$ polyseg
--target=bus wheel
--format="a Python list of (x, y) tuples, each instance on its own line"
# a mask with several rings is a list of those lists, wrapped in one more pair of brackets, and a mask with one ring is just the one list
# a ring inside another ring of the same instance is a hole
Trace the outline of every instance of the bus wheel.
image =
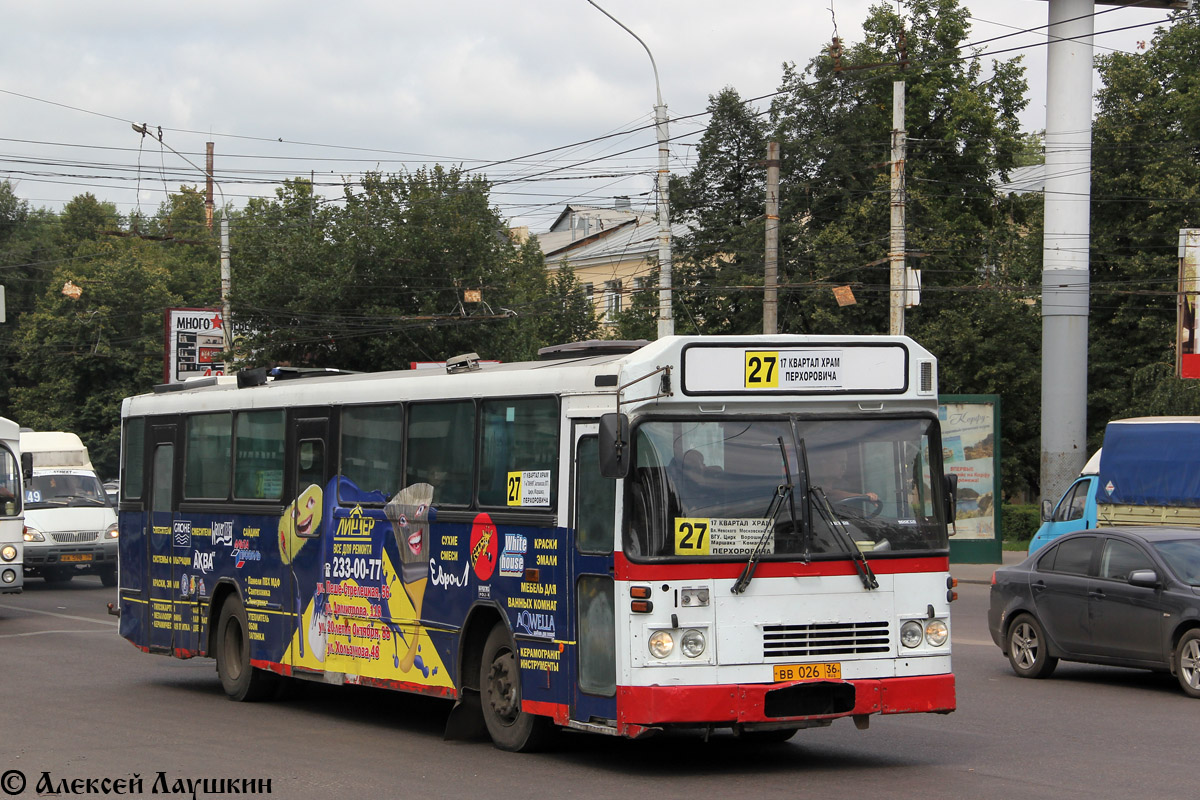
[(222, 605), (218, 619), (215, 644), (217, 671), (225, 692), (232, 701), (256, 701), (265, 698), (274, 688), (271, 674), (263, 672), (251, 666), (247, 619), (243, 604), (237, 594), (230, 594)]
[(99, 574), (101, 581), (103, 587), (115, 587), (117, 584), (117, 572), (115, 567), (101, 569)]
[(513, 644), (504, 623), (498, 623), (489, 634), (483, 651), (480, 680), (482, 708), (487, 729), (496, 747), (505, 751), (526, 752), (538, 749), (544, 745), (550, 734), (550, 720), (521, 710), (520, 676)]

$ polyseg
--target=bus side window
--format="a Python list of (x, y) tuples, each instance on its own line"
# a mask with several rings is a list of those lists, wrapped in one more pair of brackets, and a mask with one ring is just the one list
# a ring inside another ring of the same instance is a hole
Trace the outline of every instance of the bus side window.
[(576, 462), (577, 479), (575, 509), (576, 544), (580, 552), (592, 554), (608, 554), (614, 551), (614, 526), (616, 502), (616, 481), (601, 476), (599, 469), (598, 439), (592, 435), (580, 440), (577, 447)]
[(124, 450), (121, 474), (122, 483), (121, 488), (122, 496), (131, 499), (141, 499), (143, 495), (145, 427), (145, 418), (128, 419), (125, 428), (123, 445)]
[(403, 408), (399, 403), (367, 406), (348, 406), (343, 409), (341, 419), (341, 475), (363, 492), (376, 491), (390, 497), (403, 488)]
[(234, 491), (234, 497), (238, 499), (280, 499), (283, 493), (284, 441), (284, 413), (281, 409), (260, 411), (238, 412), (236, 423)]
[(467, 506), (471, 504), (475, 447), (475, 413), (473, 401), (413, 404), (410, 408), (405, 450), (406, 454), (405, 485), (427, 483), (434, 486), (438, 505)]
[(553, 506), (556, 486), (558, 450), (557, 445), (558, 407), (556, 398), (512, 398), (482, 402), (482, 417), (479, 503), (485, 506), (519, 506), (527, 508), (549, 508)]
[(318, 439), (304, 440), (299, 443), (297, 465), (297, 487), (307, 487), (311, 485), (323, 487), (325, 482), (324, 469), (325, 461), (324, 442)]

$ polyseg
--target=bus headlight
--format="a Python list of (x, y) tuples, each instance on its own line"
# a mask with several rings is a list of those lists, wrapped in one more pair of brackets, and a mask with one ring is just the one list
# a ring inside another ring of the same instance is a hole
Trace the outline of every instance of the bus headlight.
[(107, 529), (104, 536), (105, 539), (114, 539), (118, 538), (119, 523), (113, 522)]
[(939, 647), (945, 644), (948, 639), (948, 627), (944, 621), (939, 619), (931, 619), (926, 621), (924, 628), (924, 635), (927, 642), (932, 646)]
[(25, 525), (23, 536), (24, 542), (45, 542), (46, 540), (43, 534), (39, 530)]
[(17, 549), (12, 545), (5, 545), (0, 551), (0, 560), (11, 562), (17, 557)]
[(681, 652), (688, 658), (696, 658), (704, 653), (706, 646), (706, 640), (703, 632), (695, 629), (689, 629), (683, 633), (680, 643)]
[(910, 620), (903, 623), (900, 633), (900, 640), (903, 646), (909, 648), (915, 648), (921, 645), (923, 638), (923, 625), (919, 622), (914, 620)]
[(674, 640), (669, 631), (663, 630), (656, 630), (650, 637), (648, 643), (649, 651), (655, 658), (662, 659), (666, 658), (671, 654), (674, 649)]

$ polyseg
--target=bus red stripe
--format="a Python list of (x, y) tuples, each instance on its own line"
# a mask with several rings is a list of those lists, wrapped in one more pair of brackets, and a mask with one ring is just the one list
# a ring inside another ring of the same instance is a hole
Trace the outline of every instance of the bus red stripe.
[[(745, 562), (706, 562), (642, 564), (629, 561), (621, 551), (614, 554), (615, 579), (629, 581), (728, 579), (736, 579), (744, 568)], [(848, 560), (814, 561), (807, 564), (795, 561), (761, 561), (754, 572), (757, 577), (855, 576), (854, 564)], [(948, 555), (923, 557), (870, 560), (870, 568), (877, 574), (900, 574), (950, 571)]]

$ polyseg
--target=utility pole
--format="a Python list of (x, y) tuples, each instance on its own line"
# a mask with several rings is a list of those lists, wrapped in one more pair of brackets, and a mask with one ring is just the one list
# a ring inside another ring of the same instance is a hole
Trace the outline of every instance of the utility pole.
[(214, 149), (214, 142), (206, 142), (206, 186), (205, 205), (206, 227), (211, 232), (213, 225), (214, 214), (213, 191)]
[(765, 254), (763, 320), (763, 334), (768, 335), (778, 334), (778, 252), (780, 143), (771, 141), (767, 146), (766, 209), (766, 231)]
[[(223, 349), (226, 354), (224, 365), (224, 374), (229, 375), (232, 369), (232, 362), (228, 359), (233, 346), (231, 309), (229, 296), (231, 291), (231, 273), (228, 216), (223, 215), (220, 226), (220, 285), (222, 312)], [(209, 141), (206, 145), (206, 222), (208, 229), (212, 230), (214, 213), (213, 202), (214, 143)]]
[(231, 288), (231, 273), (229, 235), (229, 221), (227, 216), (223, 215), (220, 227), (220, 271), (224, 350), (226, 357), (224, 364), (224, 374), (229, 375), (232, 369), (232, 363), (229, 356), (233, 347), (233, 326), (231, 314), (230, 296)]
[(905, 257), (906, 248), (905, 227), (905, 178), (904, 173), (906, 153), (905, 108), (905, 81), (895, 81), (893, 85), (893, 127), (891, 141), (891, 161), (889, 283), (889, 301), (890, 315), (889, 334), (894, 335), (904, 335), (905, 305), (907, 297), (907, 277)]

